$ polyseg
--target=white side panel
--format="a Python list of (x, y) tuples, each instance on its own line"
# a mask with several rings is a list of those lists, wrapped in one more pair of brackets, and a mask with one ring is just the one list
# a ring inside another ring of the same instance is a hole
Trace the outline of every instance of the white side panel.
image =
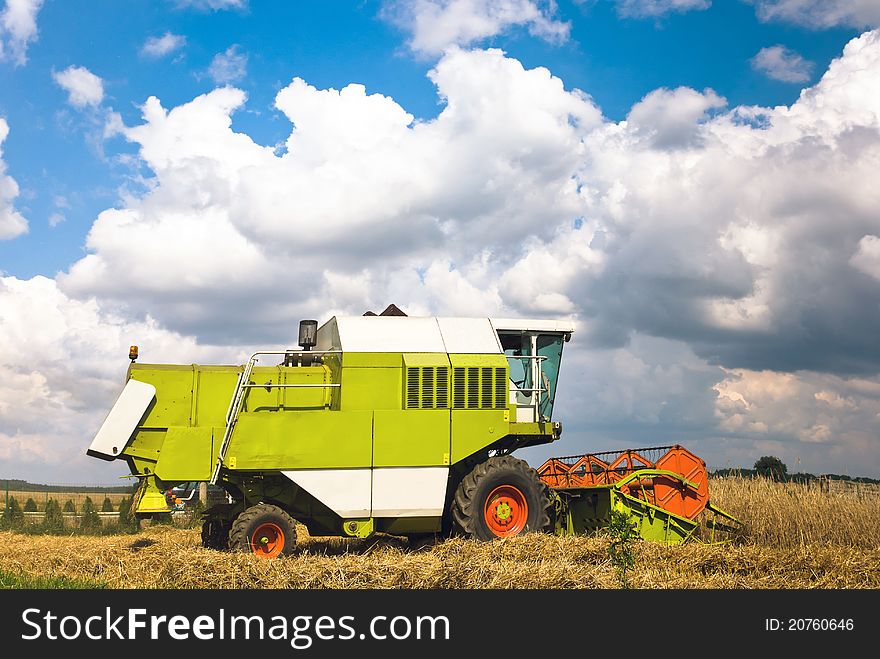
[(448, 478), (449, 467), (418, 467), (414, 468), (376, 468), (373, 474), (373, 517), (438, 517), (443, 514)]
[(483, 354), (492, 353), (497, 354), (503, 352), (497, 335), (488, 318), (460, 318), (438, 317), (437, 320), (447, 352), (453, 354)]
[(370, 517), (371, 499), (371, 469), (320, 469), (316, 470), (289, 470), (282, 473), (304, 489), (341, 517), (346, 518), (361, 518)]
[(389, 316), (383, 317), (337, 317), (336, 321), (341, 349), (345, 352), (445, 352), (443, 339), (435, 318), (431, 317), (399, 317)]
[(129, 379), (90, 445), (87, 454), (102, 458), (111, 460), (117, 457), (125, 447), (151, 402), (155, 396), (156, 390), (153, 385), (133, 379)]

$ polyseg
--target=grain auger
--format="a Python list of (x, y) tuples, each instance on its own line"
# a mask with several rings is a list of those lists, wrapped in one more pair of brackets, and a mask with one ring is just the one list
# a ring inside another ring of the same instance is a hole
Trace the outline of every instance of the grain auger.
[[(540, 479), (550, 487), (556, 514), (556, 532), (564, 535), (588, 533), (606, 527), (614, 510), (629, 515), (642, 538), (677, 545), (692, 538), (711, 543), (716, 542), (716, 530), (734, 534), (741, 524), (737, 519), (711, 503), (708, 488), (708, 475), (705, 462), (682, 446), (675, 445), (550, 458), (537, 471)], [(704, 511), (712, 516), (705, 520), (708, 538), (700, 538), (699, 530)]]

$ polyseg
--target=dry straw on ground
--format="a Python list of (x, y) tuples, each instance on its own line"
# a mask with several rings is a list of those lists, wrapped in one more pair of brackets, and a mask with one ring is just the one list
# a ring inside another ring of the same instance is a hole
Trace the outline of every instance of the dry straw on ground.
[[(120, 588), (615, 588), (619, 585), (608, 556), (609, 537), (560, 537), (538, 534), (490, 543), (454, 539), (414, 548), (406, 540), (382, 535), (364, 541), (302, 537), (295, 555), (270, 562), (240, 553), (219, 552), (201, 548), (197, 531), (154, 526), (135, 536), (86, 537), (28, 536), (0, 532), (0, 570), (37, 576), (60, 575)], [(711, 486), (715, 503), (748, 522), (742, 539), (729, 545), (710, 546), (693, 543), (673, 548), (641, 541), (636, 545), (636, 564), (628, 580), (633, 588), (880, 588), (880, 510), (877, 502), (848, 495), (830, 496), (799, 486), (738, 479), (714, 480)]]

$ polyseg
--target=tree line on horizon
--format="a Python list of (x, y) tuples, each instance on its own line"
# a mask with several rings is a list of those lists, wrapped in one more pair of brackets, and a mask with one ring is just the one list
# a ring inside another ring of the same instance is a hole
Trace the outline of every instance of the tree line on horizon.
[(866, 477), (854, 477), (844, 474), (832, 474), (828, 473), (819, 475), (805, 472), (788, 473), (787, 465), (779, 458), (775, 456), (763, 456), (754, 463), (753, 468), (728, 468), (720, 469), (710, 472), (710, 476), (718, 476), (767, 477), (779, 482), (812, 483), (821, 479), (845, 481), (869, 484), (880, 484), (880, 480)]

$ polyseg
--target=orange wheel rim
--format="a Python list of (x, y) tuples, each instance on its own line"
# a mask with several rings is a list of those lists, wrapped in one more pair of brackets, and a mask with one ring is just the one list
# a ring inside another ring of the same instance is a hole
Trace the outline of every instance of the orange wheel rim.
[(484, 519), (490, 531), (498, 537), (509, 537), (517, 535), (525, 528), (528, 517), (528, 506), (525, 497), (519, 489), (510, 485), (504, 485), (494, 488), (487, 498), (484, 510)]
[(283, 531), (277, 524), (271, 523), (264, 523), (257, 527), (250, 539), (250, 543), (251, 549), (254, 554), (263, 558), (273, 558), (279, 556), (284, 548), (285, 540), (285, 536)]

